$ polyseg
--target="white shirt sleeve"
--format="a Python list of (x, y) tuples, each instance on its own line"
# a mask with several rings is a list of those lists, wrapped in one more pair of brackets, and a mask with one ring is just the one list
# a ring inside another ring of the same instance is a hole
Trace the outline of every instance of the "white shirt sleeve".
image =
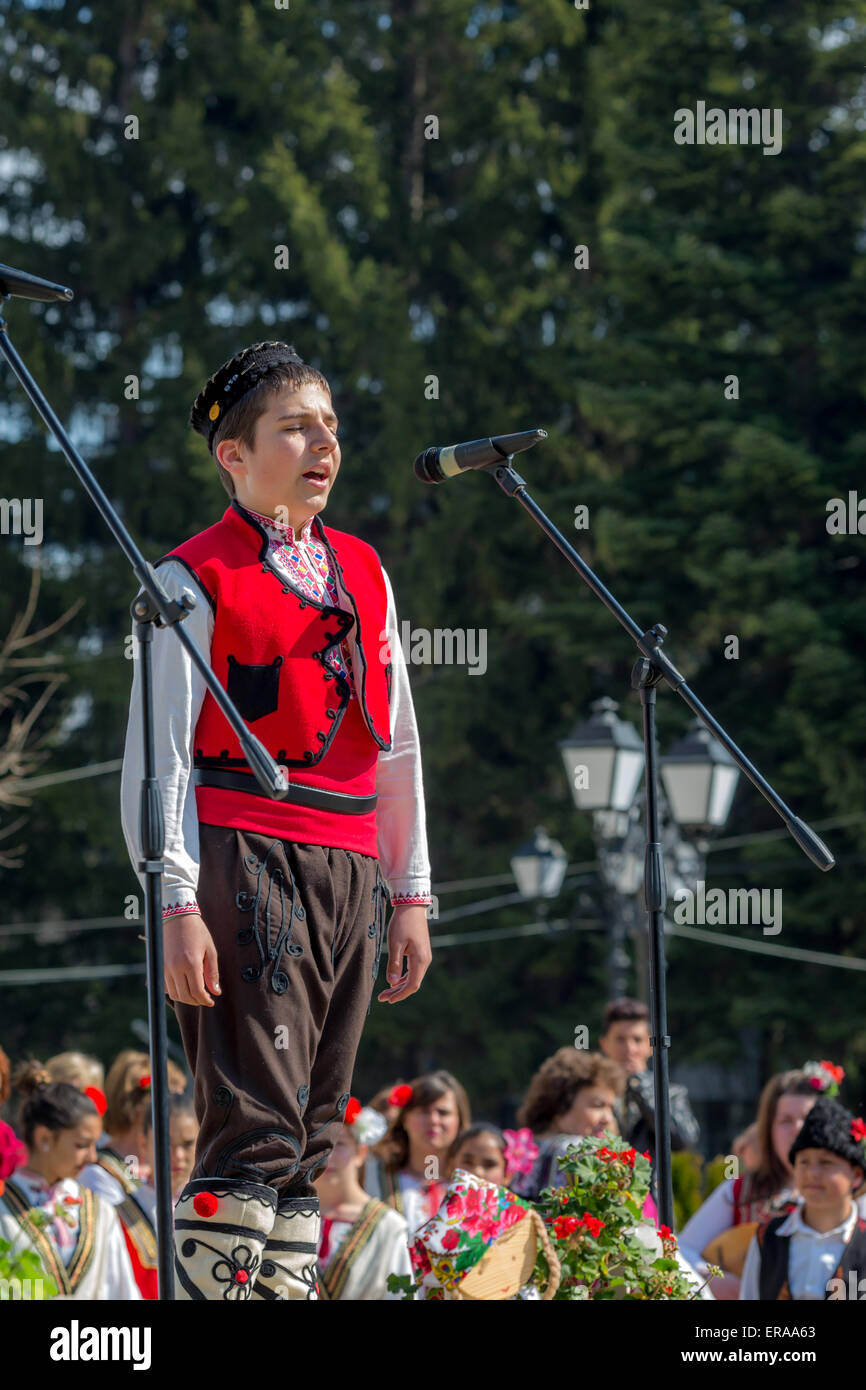
[(381, 872), (388, 885), (392, 904), (403, 901), (431, 902), (430, 867), (427, 844), (425, 807), (419, 738), (406, 665), (399, 634), (394, 596), (389, 577), (383, 568), (388, 600), (386, 630), (392, 666), (391, 719), (392, 749), (379, 754), (377, 768), (377, 805), (378, 849)]
[(686, 1224), (678, 1238), (679, 1247), (685, 1258), (696, 1272), (703, 1277), (707, 1272), (707, 1263), (700, 1255), (710, 1240), (720, 1235), (733, 1225), (732, 1179), (728, 1179), (716, 1187), (699, 1209)]
[(760, 1299), (759, 1282), (761, 1262), (760, 1249), (757, 1239), (754, 1235), (748, 1249), (740, 1282), (739, 1295), (739, 1300), (757, 1301)]
[[(193, 736), (207, 688), (206, 683), (178, 637), (166, 628), (154, 626), (151, 655), (154, 714), (155, 775), (160, 783), (164, 823), (163, 913), (169, 914), (196, 905), (199, 866), (199, 833), (195, 792), (191, 777)], [(139, 836), (139, 806), (143, 761), (140, 659), (137, 644), (133, 636), (133, 675), (121, 780), (121, 822), (130, 858), (144, 891), (145, 875), (136, 868), (141, 855)], [(182, 622), (209, 663), (214, 624), (210, 602), (189, 571), (178, 561), (171, 560), (158, 567), (158, 576), (170, 597), (177, 599), (185, 588), (195, 594), (196, 606)]]

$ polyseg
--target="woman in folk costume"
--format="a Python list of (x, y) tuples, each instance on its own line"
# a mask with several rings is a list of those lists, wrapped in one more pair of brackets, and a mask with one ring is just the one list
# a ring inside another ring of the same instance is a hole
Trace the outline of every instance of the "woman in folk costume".
[(393, 1089), (389, 1099), (399, 1110), (387, 1133), (378, 1146), (379, 1155), (368, 1159), (363, 1185), (367, 1192), (380, 1198), (402, 1215), (407, 1222), (410, 1243), (419, 1228), (435, 1215), (446, 1190), (449, 1152), (458, 1133), (467, 1127), (471, 1119), (469, 1101), (463, 1086), (447, 1071), (440, 1070)]
[(383, 1137), (388, 1124), (380, 1114), (351, 1097), (346, 1108), (342, 1132), (337, 1135), (327, 1166), (316, 1182), (322, 1217), (318, 1262), (319, 1298), (328, 1300), (369, 1301), (401, 1297), (387, 1291), (387, 1279), (390, 1274), (412, 1274), (406, 1221), (393, 1208), (365, 1192), (359, 1179), (369, 1154), (369, 1146)]
[[(713, 1280), (712, 1289), (718, 1299), (731, 1300), (739, 1297), (739, 1281), (748, 1246), (759, 1222), (792, 1209), (798, 1201), (788, 1152), (820, 1094), (834, 1097), (845, 1072), (830, 1062), (807, 1062), (803, 1068), (776, 1074), (765, 1085), (758, 1105), (755, 1169), (736, 1178), (728, 1178), (714, 1189), (680, 1232), (680, 1247), (698, 1273), (704, 1275), (710, 1262), (725, 1270), (723, 1278)], [(866, 1200), (861, 1214), (866, 1215)]]
[[(119, 1054), (109, 1069), (103, 1107), (97, 1094), (92, 1097), (103, 1115), (104, 1132), (97, 1145), (96, 1161), (84, 1169), (80, 1178), (82, 1185), (116, 1206), (137, 1284), (144, 1299), (158, 1298), (155, 1193), (148, 1180), (151, 1174), (151, 1158), (147, 1127), (151, 1110), (150, 1058), (144, 1053), (127, 1048)], [(185, 1079), (178, 1066), (167, 1062), (168, 1085), (173, 1095), (185, 1087)]]
[[(17, 1252), (26, 1247), (38, 1254), (46, 1274), (55, 1282), (62, 1296), (83, 1300), (141, 1299), (115, 1209), (76, 1181), (83, 1167), (95, 1159), (95, 1144), (103, 1126), (94, 1102), (68, 1083), (52, 1083), (46, 1070), (37, 1062), (24, 1064), (15, 1075), (15, 1085), (24, 1095), (19, 1122), (29, 1153), (28, 1161), (6, 1179), (0, 1203), (0, 1234)], [(42, 1213), (44, 1220), (34, 1220), (35, 1214)]]
[[(265, 342), (242, 350), (211, 377), (192, 406), (189, 424), (206, 440), (231, 502), (220, 519), (158, 560), (160, 578), (173, 599), (189, 592), (196, 604), (183, 622), (241, 715), (283, 771), (287, 789), (280, 800), (264, 796), (245, 761), (239, 740), (174, 634), (153, 632), (156, 766), (163, 796), (165, 885), (164, 926), (165, 983), (194, 1077), (199, 1132), (194, 1173), (175, 1208), (175, 1267), (178, 1299), (276, 1299), (287, 1286), (291, 1300), (315, 1299), (320, 1212), (313, 1180), (325, 1166), (348, 1100), (355, 1057), (371, 1003), (385, 935), (388, 896), (395, 910), (388, 928), (388, 989), (376, 995), (380, 1002), (396, 1003), (417, 992), (431, 959), (426, 908), (431, 899), (419, 744), (391, 583), (372, 545), (320, 521), (342, 459), (328, 380), (283, 342)], [(143, 881), (138, 837), (142, 693), (136, 661), (122, 777), (122, 822), (130, 856)]]
[(798, 1193), (797, 1204), (789, 1212), (760, 1223), (748, 1249), (739, 1294), (741, 1300), (792, 1300), (799, 1301), (861, 1299), (866, 1288), (866, 1218), (859, 1212), (856, 1196), (863, 1193), (866, 1176), (866, 1124), (828, 1096), (821, 1096), (810, 1110), (788, 1153)]

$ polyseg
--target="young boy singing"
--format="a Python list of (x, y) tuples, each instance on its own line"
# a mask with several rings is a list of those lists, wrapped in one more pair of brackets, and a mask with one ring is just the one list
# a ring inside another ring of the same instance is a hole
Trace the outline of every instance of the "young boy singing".
[[(176, 1014), (194, 1083), (199, 1128), (194, 1172), (175, 1207), (175, 1264), (178, 1299), (314, 1299), (320, 1212), (313, 1180), (325, 1167), (350, 1094), (353, 1068), (379, 965), (388, 892), (394, 911), (388, 931), (388, 981), (379, 1001), (397, 1003), (418, 990), (431, 958), (425, 905), (432, 901), (418, 735), (390, 581), (371, 545), (321, 522), (342, 458), (329, 382), (283, 342), (264, 342), (240, 351), (210, 378), (192, 406), (189, 423), (206, 440), (231, 500), (220, 521), (182, 543), (158, 562), (160, 579), (173, 598), (192, 588), (197, 606), (184, 622), (249, 726), (286, 773), (290, 792), (279, 802), (263, 795), (244, 759), (236, 736), (176, 637), (157, 627), (153, 642), (156, 760), (165, 820), (164, 936), (166, 993)], [(131, 859), (138, 870), (138, 799), (142, 765), (140, 687), (135, 669), (122, 777), (123, 828)]]

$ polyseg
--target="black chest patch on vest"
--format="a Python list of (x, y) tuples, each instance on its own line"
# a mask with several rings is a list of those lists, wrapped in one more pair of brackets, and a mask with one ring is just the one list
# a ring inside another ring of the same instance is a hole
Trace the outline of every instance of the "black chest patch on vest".
[(246, 664), (238, 662), (234, 655), (228, 654), (227, 695), (236, 705), (242, 717), (248, 722), (252, 722), (276, 711), (279, 700), (279, 679), (283, 656), (277, 656), (271, 664)]

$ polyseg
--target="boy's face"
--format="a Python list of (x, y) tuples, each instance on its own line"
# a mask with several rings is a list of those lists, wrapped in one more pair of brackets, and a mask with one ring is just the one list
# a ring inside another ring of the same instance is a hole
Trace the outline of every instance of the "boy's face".
[(862, 1181), (862, 1171), (841, 1157), (827, 1150), (819, 1148), (804, 1148), (796, 1154), (794, 1162), (794, 1177), (797, 1188), (804, 1198), (806, 1205), (815, 1209), (844, 1202)]
[(602, 1052), (617, 1063), (629, 1074), (637, 1074), (643, 1072), (652, 1053), (649, 1032), (645, 1022), (640, 1020), (632, 1021), (623, 1020), (612, 1023), (607, 1032), (600, 1037), (600, 1047)]
[[(319, 387), (308, 384), (293, 390), (285, 390), (273, 395), (266, 411), (257, 419), (253, 450), (248, 450), (236, 440), (225, 439), (217, 446), (216, 455), (222, 466), (232, 475), (238, 500), (242, 505), (290, 525), (297, 531), (313, 516), (325, 508), (342, 458), (336, 433), (338, 422), (328, 393)], [(320, 483), (306, 476), (312, 470), (324, 472), (325, 478)]]

